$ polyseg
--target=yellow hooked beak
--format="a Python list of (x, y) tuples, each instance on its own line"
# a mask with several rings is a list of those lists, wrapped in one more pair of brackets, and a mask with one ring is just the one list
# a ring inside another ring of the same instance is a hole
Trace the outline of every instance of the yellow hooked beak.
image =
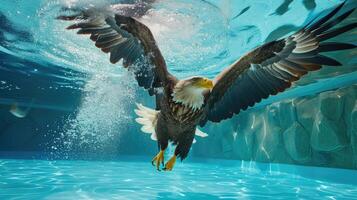
[(213, 87), (214, 86), (212, 81), (206, 78), (204, 78), (200, 79), (199, 81), (197, 81), (195, 85), (202, 88), (208, 89), (212, 89)]

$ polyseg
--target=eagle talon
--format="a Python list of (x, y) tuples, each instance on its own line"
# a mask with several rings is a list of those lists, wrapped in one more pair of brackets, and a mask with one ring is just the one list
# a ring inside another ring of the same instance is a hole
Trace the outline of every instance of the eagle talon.
[(176, 160), (176, 155), (175, 155), (171, 157), (167, 163), (166, 163), (164, 168), (162, 169), (165, 171), (172, 171), (173, 168), (175, 164)]
[(160, 163), (164, 164), (164, 150), (161, 150), (152, 160), (152, 165), (157, 167), (155, 168), (159, 171), (161, 171), (160, 168)]

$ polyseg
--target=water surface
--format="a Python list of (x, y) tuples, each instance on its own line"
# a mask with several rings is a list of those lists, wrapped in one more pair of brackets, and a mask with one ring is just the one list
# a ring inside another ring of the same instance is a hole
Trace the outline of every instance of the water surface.
[[(259, 169), (254, 163), (246, 164), (236, 161), (211, 160), (186, 162), (177, 164), (174, 172), (158, 172), (151, 165), (148, 158), (128, 157), (121, 161), (110, 161), (106, 162), (94, 161), (57, 161), (0, 159), (0, 199), (46, 199), (51, 200), (58, 199), (118, 199), (122, 200), (141, 199), (188, 199), (192, 200), (205, 199), (209, 200), (220, 199), (314, 199), (318, 200), (325, 199), (355, 199), (357, 194), (357, 172), (350, 170), (345, 170), (305, 167), (300, 167), (285, 165), (263, 165), (264, 170)], [(316, 176), (310, 178), (305, 175), (314, 175), (314, 171)], [(295, 171), (306, 176), (291, 173)], [(326, 179), (326, 175), (330, 175), (330, 180)], [(333, 181), (331, 179), (333, 173)]]

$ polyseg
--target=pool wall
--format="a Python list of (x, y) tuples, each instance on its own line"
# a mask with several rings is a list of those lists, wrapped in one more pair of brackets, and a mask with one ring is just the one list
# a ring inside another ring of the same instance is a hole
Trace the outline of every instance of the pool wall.
[(205, 131), (209, 133), (209, 137), (200, 140), (194, 147), (194, 151), (196, 155), (206, 155), (208, 154), (231, 159), (248, 160), (253, 160), (263, 162), (273, 162), (348, 168), (357, 168), (357, 85), (352, 85), (340, 89), (323, 92), (319, 94), (277, 102), (259, 109), (252, 109), (241, 113), (232, 119), (219, 124), (209, 124)]

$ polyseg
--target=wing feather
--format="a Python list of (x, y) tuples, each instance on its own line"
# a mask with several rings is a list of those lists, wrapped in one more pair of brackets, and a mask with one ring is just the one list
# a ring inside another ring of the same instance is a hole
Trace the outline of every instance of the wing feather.
[(68, 26), (67, 30), (78, 29), (77, 34), (89, 34), (91, 40), (95, 42), (95, 46), (99, 48), (106, 53), (110, 53), (110, 62), (114, 64), (122, 60), (125, 68), (126, 67), (134, 73), (136, 79), (139, 85), (149, 90), (150, 95), (154, 94), (154, 88), (166, 86), (171, 81), (176, 81), (176, 78), (168, 72), (165, 61), (150, 30), (143, 24), (133, 18), (120, 15), (117, 15), (101, 10), (90, 9), (81, 11), (73, 15), (63, 16), (57, 18), (61, 20), (72, 21), (75, 23)]
[(357, 47), (355, 45), (336, 42), (322, 42), (328, 39), (332, 38), (352, 29), (357, 27), (357, 23), (354, 23), (330, 30), (332, 28), (348, 17), (356, 9), (353, 8), (334, 18), (335, 15), (340, 11), (344, 4), (343, 2), (325, 16), (314, 22), (310, 22), (303, 28), (297, 32), (286, 38), (265, 44), (248, 53), (218, 75), (214, 81), (214, 87), (208, 97), (206, 103), (206, 114), (201, 122), (201, 127), (208, 121), (218, 122), (231, 117), (236, 114), (262, 100), (285, 90), (291, 86), (293, 82), (298, 80), (310, 71), (314, 71), (320, 69), (322, 65), (335, 66), (342, 65), (337, 61), (319, 53), (325, 52), (350, 49)]

